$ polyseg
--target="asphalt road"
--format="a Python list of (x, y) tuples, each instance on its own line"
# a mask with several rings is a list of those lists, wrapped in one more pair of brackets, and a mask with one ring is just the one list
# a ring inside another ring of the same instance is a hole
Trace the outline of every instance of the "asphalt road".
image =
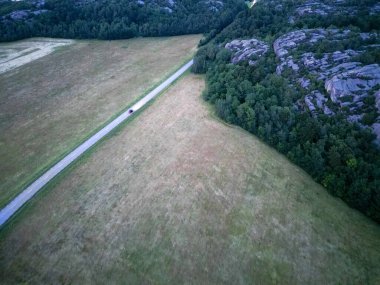
[[(14, 199), (0, 211), (0, 226), (4, 225), (11, 217), (41, 189), (63, 170), (108, 134), (131, 116), (160, 93), (190, 68), (193, 63), (193, 59), (183, 66), (160, 85), (115, 119), (91, 137), (76, 148), (36, 180)], [(129, 110), (133, 110), (132, 114)]]

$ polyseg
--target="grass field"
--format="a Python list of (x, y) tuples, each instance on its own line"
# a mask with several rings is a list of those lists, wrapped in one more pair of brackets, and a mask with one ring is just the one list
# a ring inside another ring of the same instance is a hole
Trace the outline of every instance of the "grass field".
[(380, 284), (380, 228), (370, 220), (331, 196), (305, 173), (271, 148), (241, 129), (228, 126), (217, 120), (200, 96), (205, 84), (201, 76), (187, 75), (156, 100), (154, 104), (97, 147), (88, 155), (58, 179), (36, 199), (10, 224), (0, 233), (0, 280), (5, 283), (61, 284)]
[[(87, 137), (95, 130), (169, 75), (194, 54), (200, 35), (163, 38), (149, 38), (107, 42), (103, 41), (77, 41), (72, 45), (63, 47), (51, 54), (16, 69), (0, 75), (0, 209), (44, 170)], [(11, 44), (4, 44), (9, 50)], [(13, 45), (18, 46), (22, 43), (18, 42)]]

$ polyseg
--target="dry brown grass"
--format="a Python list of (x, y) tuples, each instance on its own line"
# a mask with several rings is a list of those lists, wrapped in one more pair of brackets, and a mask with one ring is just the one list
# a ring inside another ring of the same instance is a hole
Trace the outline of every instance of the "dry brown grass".
[(84, 139), (93, 131), (112, 117), (170, 74), (195, 52), (200, 35), (165, 38), (147, 38), (108, 42), (100, 41), (79, 42), (15, 70), (0, 75), (0, 208), (18, 193), (44, 169)]
[(92, 154), (67, 173), (52, 187), (30, 205), (2, 234), (0, 241), (0, 279), (4, 282), (95, 284), (380, 284), (380, 230), (378, 226), (356, 211), (349, 208), (339, 200), (332, 197), (301, 170), (262, 142), (238, 128), (229, 127), (214, 118), (200, 96), (205, 84), (201, 77), (188, 75), (173, 86), (150, 107), (113, 136), (95, 149)]

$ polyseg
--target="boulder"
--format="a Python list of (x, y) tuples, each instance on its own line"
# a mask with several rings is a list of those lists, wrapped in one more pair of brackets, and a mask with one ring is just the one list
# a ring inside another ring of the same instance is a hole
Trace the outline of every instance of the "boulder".
[(300, 79), (299, 77), (298, 82), (302, 88), (307, 89), (308, 89), (309, 85), (310, 87), (311, 82), (310, 80), (303, 77), (301, 78)]

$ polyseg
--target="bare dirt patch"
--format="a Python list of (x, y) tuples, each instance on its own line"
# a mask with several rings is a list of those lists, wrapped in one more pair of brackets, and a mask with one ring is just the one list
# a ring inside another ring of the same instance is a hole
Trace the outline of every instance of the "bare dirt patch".
[(43, 57), (53, 52), (56, 48), (66, 46), (71, 44), (75, 41), (70, 40), (52, 39), (40, 39), (37, 38), (33, 39), (4, 44), (0, 44), (0, 74), (4, 73), (11, 70), (26, 64)]
[(241, 129), (227, 126), (214, 118), (200, 97), (205, 84), (201, 77), (188, 75), (172, 87), (151, 106), (112, 137), (96, 148), (92, 154), (69, 172), (54, 186), (37, 199), (20, 215), (18, 220), (3, 232), (0, 239), (0, 278), (5, 282), (100, 284), (366, 284), (378, 284), (380, 279), (380, 227), (331, 196), (301, 170), (275, 151)]
[(0, 208), (9, 201), (45, 168), (82, 141), (92, 132), (172, 73), (188, 59), (192, 56), (200, 39), (199, 35), (163, 38), (148, 38), (117, 41), (78, 41), (51, 54), (21, 67), (0, 75)]

